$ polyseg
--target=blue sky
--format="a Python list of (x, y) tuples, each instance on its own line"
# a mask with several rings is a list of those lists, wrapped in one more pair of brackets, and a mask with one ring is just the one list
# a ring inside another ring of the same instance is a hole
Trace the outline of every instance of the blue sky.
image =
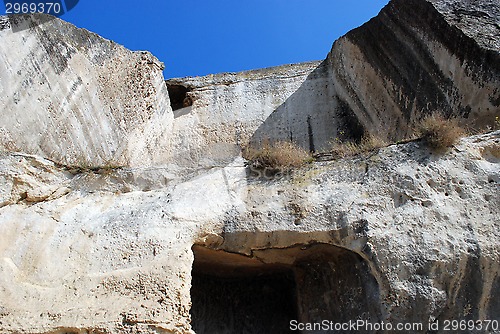
[(378, 13), (389, 0), (204, 0), (160, 0), (156, 1), (104, 0), (80, 0), (77, 6), (71, 11), (63, 15), (62, 19), (99, 34), (133, 50), (149, 50), (166, 65), (165, 78), (201, 75), (223, 72), (230, 72), (267, 67), (290, 63), (324, 59), (336, 39), (350, 30), (362, 24)]

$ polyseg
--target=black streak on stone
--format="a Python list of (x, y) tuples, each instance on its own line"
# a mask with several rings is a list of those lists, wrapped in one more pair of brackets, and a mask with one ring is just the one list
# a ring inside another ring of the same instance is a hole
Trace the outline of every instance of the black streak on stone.
[(313, 132), (311, 124), (311, 117), (310, 114), (307, 118), (308, 131), (309, 149), (309, 151), (314, 153), (315, 151), (314, 143)]

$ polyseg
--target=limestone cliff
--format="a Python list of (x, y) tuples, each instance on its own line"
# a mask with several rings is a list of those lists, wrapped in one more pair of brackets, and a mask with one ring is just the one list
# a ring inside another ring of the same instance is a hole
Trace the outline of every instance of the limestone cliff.
[[(37, 154), (62, 164), (75, 166), (132, 165), (146, 163), (156, 155), (162, 155), (161, 147), (151, 139), (168, 141), (166, 134), (171, 132), (172, 117), (167, 90), (163, 82), (163, 64), (148, 52), (132, 52), (113, 42), (57, 19), (40, 24), (45, 16), (19, 16), (11, 19), (0, 17), (0, 105), (2, 109), (2, 122), (0, 126), (0, 145), (7, 150)], [(33, 27), (14, 32), (10, 25)]]
[[(331, 139), (358, 139), (365, 133), (376, 133), (395, 139), (405, 135), (417, 119), (437, 109), (460, 116), (476, 126), (491, 125), (499, 111), (500, 92), (498, 3), (492, 0), (393, 0), (371, 21), (336, 41), (325, 61), (201, 77), (163, 80), (161, 63), (147, 52), (135, 52), (57, 19), (48, 21), (36, 15), (0, 19), (0, 313), (0, 332), (45, 334), (82, 333), (290, 333), (290, 321), (342, 323), (359, 320), (372, 324), (423, 324), (405, 332), (445, 333), (444, 320), (500, 320), (500, 190), (500, 130), (468, 137), (443, 154), (432, 153), (420, 140), (394, 145), (346, 159), (316, 162), (285, 175), (271, 175), (249, 168), (241, 156), (241, 146), (267, 138), (292, 140), (312, 151), (325, 150)], [(498, 328), (467, 331), (471, 333), (496, 333)], [(428, 331), (428, 323), (440, 325), (436, 331)], [(347, 332), (391, 332), (361, 329)], [(13, 24), (25, 29), (10, 29)]]
[[(327, 58), (322, 62), (294, 65), (262, 71), (168, 80), (169, 85), (185, 86), (193, 103), (192, 107), (180, 109), (177, 113), (186, 116), (178, 122), (186, 122), (195, 127), (197, 142), (189, 147), (200, 149), (199, 144), (214, 143), (211, 133), (217, 133), (224, 140), (238, 143), (247, 138), (244, 134), (252, 133), (251, 141), (258, 142), (266, 138), (292, 140), (313, 151), (324, 151), (334, 139), (355, 140), (368, 133), (398, 141), (413, 132), (413, 125), (424, 116), (437, 111), (462, 118), (471, 126), (479, 128), (492, 125), (500, 110), (500, 35), (498, 5), (496, 1), (439, 1), (403, 0), (390, 2), (379, 15), (364, 25), (350, 32), (335, 42)], [(218, 121), (205, 123), (206, 119), (217, 119), (222, 116), (223, 128)], [(189, 132), (184, 140), (192, 140), (193, 136)]]
[(412, 124), (426, 114), (437, 111), (466, 118), (469, 124), (477, 126), (491, 125), (500, 108), (500, 11), (497, 0), (459, 1), (435, 0), (431, 1), (409, 0), (390, 1), (379, 15), (361, 27), (350, 32), (335, 43), (327, 60), (332, 69), (339, 100), (349, 111), (355, 114), (364, 128), (371, 132), (386, 132), (391, 139), (398, 139), (408, 134)]

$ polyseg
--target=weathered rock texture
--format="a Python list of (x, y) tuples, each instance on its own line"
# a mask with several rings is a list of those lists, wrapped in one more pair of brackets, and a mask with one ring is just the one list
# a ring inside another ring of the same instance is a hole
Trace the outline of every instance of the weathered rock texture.
[[(0, 144), (4, 149), (40, 155), (66, 165), (96, 166), (109, 165), (132, 165), (148, 163), (162, 154), (162, 146), (150, 140), (167, 140), (166, 135), (171, 132), (172, 117), (167, 90), (163, 82), (163, 65), (148, 52), (132, 52), (97, 35), (56, 19), (39, 25), (44, 16), (20, 16), (15, 19), (0, 18), (0, 65), (0, 105), (2, 109), (2, 122), (0, 126)], [(14, 22), (20, 26), (33, 26), (15, 33), (8, 27)]]
[[(195, 103), (190, 107), (178, 110), (180, 129), (176, 139), (190, 144), (182, 146), (184, 150), (194, 148), (195, 152), (216, 142), (246, 143), (249, 132), (253, 142), (271, 139), (293, 140), (305, 148), (315, 151), (325, 150), (336, 137), (340, 140), (358, 139), (365, 134), (374, 134), (392, 140), (400, 140), (414, 132), (414, 125), (426, 115), (437, 112), (465, 119), (465, 123), (475, 127), (491, 126), (500, 109), (500, 41), (499, 6), (495, 1), (443, 1), (402, 0), (390, 2), (377, 17), (336, 41), (326, 60), (322, 62), (292, 65), (279, 68), (231, 74), (169, 80), (166, 84), (185, 86), (189, 90), (187, 95)], [(189, 133), (185, 132), (185, 124), (189, 125)]]
[(447, 115), (455, 115), (469, 119), (468, 124), (478, 126), (491, 125), (500, 108), (500, 27), (499, 23), (500, 11), (498, 3), (494, 0), (476, 1), (457, 1), (435, 0), (431, 1), (409, 0), (396, 0), (390, 2), (379, 15), (361, 27), (350, 32), (335, 43), (327, 59), (333, 69), (333, 79), (339, 99), (350, 111), (354, 112), (364, 128), (371, 132), (384, 132), (392, 139), (397, 139), (408, 134), (414, 121), (431, 112), (440, 111)]
[(38, 25), (40, 16), (19, 16), (13, 24), (32, 26), (13, 33), (8, 19), (0, 18), (0, 286), (0, 333), (64, 334), (92, 333), (285, 333), (292, 318), (303, 322), (364, 320), (374, 323), (423, 323), (423, 334), (430, 323), (446, 320), (499, 320), (500, 264), (500, 131), (465, 138), (443, 155), (433, 154), (419, 141), (390, 146), (349, 159), (317, 162), (286, 175), (273, 177), (247, 167), (239, 151), (249, 141), (290, 139), (313, 151), (325, 150), (330, 139), (357, 139), (369, 132), (395, 139), (405, 135), (416, 120), (435, 109), (462, 116), (475, 125), (490, 124), (499, 111), (498, 5), (495, 1), (394, 0), (374, 19), (338, 40), (325, 61), (283, 66), (270, 69), (163, 81), (160, 63), (148, 53), (131, 51), (57, 19)]
[[(242, 326), (236, 315), (216, 318), (217, 310), (238, 310), (238, 303), (245, 304), (249, 320), (247, 330), (264, 331), (259, 327), (275, 323), (260, 317), (262, 308), (274, 309), (255, 300), (254, 308), (244, 302), (249, 294), (275, 295), (288, 300), (289, 311), (278, 315), (296, 314), (297, 319), (345, 321), (352, 318), (395, 322), (444, 320), (457, 317), (468, 320), (497, 318), (500, 311), (496, 296), (499, 290), (499, 232), (500, 132), (468, 138), (446, 156), (433, 156), (419, 142), (385, 148), (377, 154), (345, 161), (318, 163), (282, 179), (267, 181), (250, 177), (242, 159), (176, 185), (163, 186), (155, 190), (124, 193), (109, 192), (105, 182), (101, 181), (102, 188), (89, 193), (75, 184), (70, 192), (63, 191), (73, 179), (50, 162), (29, 156), (7, 155), (2, 158), (4, 174), (34, 178), (25, 192), (47, 194), (39, 197), (31, 195), (1, 209), (1, 324), (2, 331), (13, 333), (92, 332), (188, 332), (191, 307), (195, 312), (193, 321), (202, 331), (216, 320), (230, 333)], [(192, 244), (241, 255), (241, 259), (228, 260), (220, 252), (206, 256), (195, 250), (199, 265), (191, 288)], [(257, 276), (264, 282), (261, 287), (248, 285), (248, 278)], [(295, 303), (279, 289), (299, 295)], [(233, 282), (234, 291), (224, 291), (227, 281)], [(289, 279), (291, 287), (272, 282)], [(205, 267), (211, 268), (224, 265), (230, 269), (213, 271)], [(213, 291), (221, 292), (217, 299), (209, 298)], [(191, 305), (190, 288), (197, 291)], [(6, 184), (16, 183), (3, 176)]]

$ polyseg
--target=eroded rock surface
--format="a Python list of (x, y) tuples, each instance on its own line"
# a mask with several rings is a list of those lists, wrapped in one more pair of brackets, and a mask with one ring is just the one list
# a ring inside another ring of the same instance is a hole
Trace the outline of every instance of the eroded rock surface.
[(2, 122), (0, 126), (0, 146), (7, 150), (36, 154), (66, 165), (79, 166), (128, 165), (147, 164), (156, 159), (165, 160), (165, 153), (155, 140), (167, 140), (166, 133), (171, 132), (172, 116), (167, 90), (163, 82), (163, 64), (148, 52), (132, 52), (113, 42), (57, 19), (38, 24), (44, 17), (26, 15), (10, 20), (6, 17), (0, 18), (2, 25), (18, 24), (33, 27), (16, 32), (11, 29), (0, 30), (0, 103), (2, 110)]
[[(8, 19), (0, 18), (0, 147), (0, 332), (7, 333), (61, 334), (66, 333), (285, 333), (289, 320), (343, 322), (360, 319), (375, 323), (423, 323), (425, 334), (429, 321), (499, 319), (500, 265), (500, 130), (465, 138), (443, 155), (432, 153), (418, 140), (339, 160), (316, 162), (282, 176), (249, 169), (241, 155), (241, 147), (249, 141), (288, 139), (314, 151), (322, 151), (331, 139), (355, 139), (373, 131), (393, 139), (405, 135), (415, 121), (435, 109), (467, 117), (473, 125), (491, 124), (499, 110), (498, 5), (495, 1), (394, 0), (373, 20), (336, 41), (326, 61), (289, 65), (269, 69), (163, 81), (160, 63), (148, 53), (131, 51), (57, 19), (13, 33)], [(19, 16), (17, 24), (37, 23), (37, 16)]]
[(192, 106), (179, 109), (176, 113), (181, 130), (190, 127), (190, 133), (176, 132), (176, 142), (188, 143), (183, 149), (194, 147), (194, 151), (224, 142), (245, 144), (250, 133), (252, 142), (261, 142), (266, 139), (291, 140), (312, 151), (326, 150), (333, 140), (360, 139), (365, 133), (396, 141), (406, 137), (414, 131), (414, 125), (426, 115), (437, 112), (462, 118), (469, 126), (480, 127), (492, 126), (500, 108), (500, 44), (499, 5), (494, 1), (445, 1), (400, 0), (391, 2), (375, 18), (337, 40), (327, 58), (321, 62), (301, 64), (236, 74), (211, 75), (199, 78), (168, 79), (167, 84), (187, 87), (189, 91), (187, 95), (193, 102)]
[(396, 0), (390, 2), (375, 18), (336, 41), (327, 59), (333, 71), (333, 79), (339, 99), (345, 103), (348, 109), (354, 112), (365, 129), (372, 133), (386, 133), (392, 139), (397, 139), (408, 134), (413, 123), (427, 113), (439, 111), (447, 115), (454, 115), (467, 118), (469, 124), (479, 126), (491, 125), (500, 108), (500, 43), (499, 6), (496, 1)]
[[(446, 156), (434, 156), (419, 142), (390, 146), (370, 155), (342, 161), (317, 163), (280, 179), (268, 180), (250, 177), (242, 159), (179, 184), (148, 191), (115, 192), (74, 190), (64, 196), (36, 203), (25, 201), (1, 208), (1, 318), (2, 330), (9, 332), (49, 333), (61, 327), (105, 333), (124, 332), (189, 332), (190, 309), (206, 308), (216, 312), (216, 303), (192, 306), (190, 297), (193, 244), (250, 258), (254, 261), (225, 260), (224, 256), (208, 258), (208, 267), (216, 267), (221, 261), (233, 269), (225, 278), (240, 283), (251, 275), (252, 268), (268, 274), (277, 272), (263, 265), (292, 269), (299, 299), (291, 308), (299, 320), (345, 320), (361, 314), (373, 321), (399, 322), (445, 320), (452, 315), (467, 319), (498, 318), (499, 237), (500, 132), (466, 138)], [(196, 289), (220, 290), (210, 285), (214, 272), (201, 267), (194, 282)], [(69, 178), (64, 171), (53, 172), (60, 177), (46, 183), (58, 186)], [(241, 298), (250, 293), (235, 282), (233, 293)], [(265, 283), (262, 293), (279, 294), (274, 285)], [(340, 250), (315, 251), (317, 245), (333, 245)], [(48, 169), (42, 164), (31, 163), (42, 170)], [(240, 281), (234, 273), (245, 274)], [(205, 317), (193, 320), (203, 324)], [(348, 307), (335, 309), (344, 302)], [(22, 164), (17, 172), (25, 173)], [(247, 316), (258, 317), (259, 311)]]

